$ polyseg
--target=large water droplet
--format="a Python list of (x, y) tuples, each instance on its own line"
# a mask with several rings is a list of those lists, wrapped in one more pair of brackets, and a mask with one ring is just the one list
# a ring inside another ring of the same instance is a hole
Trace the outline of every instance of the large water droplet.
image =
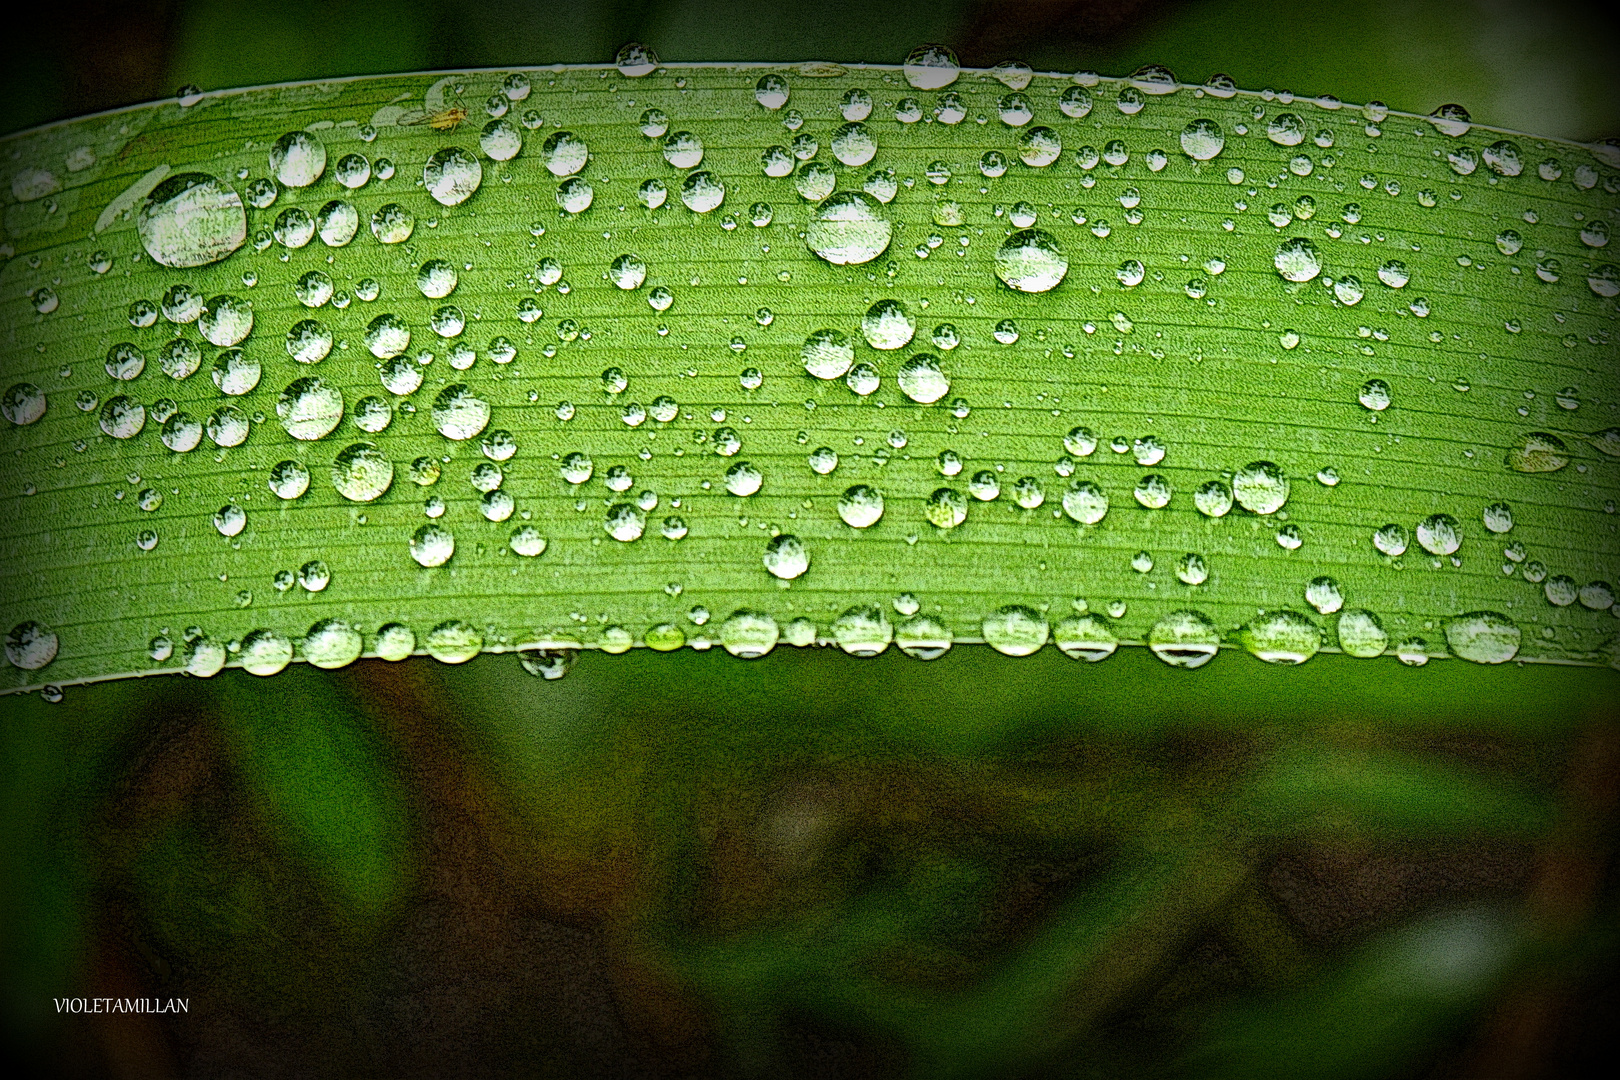
[(689, 174), (682, 184), (680, 194), (683, 204), (696, 213), (707, 213), (717, 208), (723, 203), (726, 190), (719, 178), (707, 171), (699, 170)]
[(283, 500), (292, 500), (301, 496), (307, 491), (310, 481), (310, 473), (303, 463), (289, 459), (280, 462), (271, 468), (268, 475), (268, 484), (273, 493)]
[(1322, 645), (1323, 635), (1319, 627), (1305, 616), (1297, 612), (1285, 609), (1261, 613), (1241, 629), (1239, 636), (1241, 643), (1252, 654), (1266, 662), (1292, 665), (1302, 663), (1316, 654)]
[(915, 321), (900, 302), (886, 298), (873, 304), (862, 318), (861, 326), (863, 335), (872, 348), (880, 350), (893, 350), (901, 348), (910, 342), (915, 332)]
[(935, 490), (930, 496), (925, 506), (924, 515), (930, 523), (941, 529), (949, 529), (960, 525), (967, 518), (967, 499), (957, 490), (943, 487)]
[(604, 529), (612, 538), (621, 542), (629, 543), (640, 538), (644, 531), (646, 522), (645, 514), (637, 506), (627, 503), (618, 503), (609, 508), (604, 519)]
[(19, 382), (8, 388), (0, 399), (0, 412), (12, 423), (19, 426), (25, 426), (34, 423), (44, 415), (47, 409), (47, 400), (43, 391), (33, 383)]
[(491, 159), (497, 161), (506, 161), (516, 157), (523, 147), (523, 139), (521, 131), (508, 119), (498, 118), (489, 122), (481, 131), (479, 137), (480, 149)]
[(1376, 615), (1363, 609), (1347, 609), (1340, 615), (1337, 625), (1337, 636), (1341, 650), (1348, 655), (1361, 658), (1369, 658), (1382, 655), (1388, 646), (1389, 637)]
[(479, 188), (482, 177), (482, 168), (477, 158), (462, 148), (453, 146), (438, 150), (428, 158), (423, 170), (423, 183), (429, 194), (439, 203), (446, 206), (460, 205)]
[(283, 134), (272, 146), (268, 155), (269, 167), (276, 180), (285, 187), (300, 188), (313, 184), (324, 171), (327, 155), (324, 145), (312, 133), (300, 131)]
[(1448, 621), (1445, 626), (1446, 641), (1451, 651), (1460, 658), (1482, 664), (1500, 664), (1512, 659), (1517, 654), (1521, 641), (1521, 630), (1512, 620), (1499, 613), (1491, 611), (1475, 611), (1458, 616)]
[(1053, 631), (1053, 639), (1059, 650), (1072, 659), (1094, 662), (1106, 659), (1114, 654), (1118, 646), (1118, 636), (1107, 619), (1094, 613), (1067, 617), (1059, 622)]
[(389, 244), (404, 242), (413, 234), (415, 222), (414, 215), (408, 210), (396, 203), (388, 203), (374, 211), (370, 220), (370, 227), (374, 236), (380, 243)]
[(423, 567), (430, 568), (442, 566), (451, 558), (455, 549), (455, 539), (449, 530), (436, 522), (430, 522), (419, 527), (412, 536), (409, 545), (410, 554)]
[(937, 90), (949, 85), (957, 79), (959, 72), (958, 60), (953, 51), (944, 45), (924, 44), (913, 49), (906, 58), (902, 69), (906, 81), (914, 88), (921, 90)]
[(59, 646), (58, 634), (40, 623), (30, 620), (15, 625), (7, 634), (4, 646), (6, 657), (11, 664), (23, 670), (37, 670), (46, 666), (56, 657)]
[(865, 192), (840, 192), (826, 199), (816, 210), (806, 230), (806, 242), (811, 251), (834, 265), (863, 264), (876, 258), (889, 246), (893, 226), (881, 215), (880, 204)]
[(1416, 534), (1419, 545), (1430, 554), (1443, 556), (1453, 554), (1461, 544), (1461, 537), (1457, 520), (1449, 514), (1437, 513), (1426, 518), (1417, 525)]
[(252, 674), (259, 676), (269, 676), (280, 672), (291, 662), (295, 649), (291, 640), (275, 631), (267, 629), (255, 629), (242, 638), (239, 661), (242, 668)]
[(589, 151), (586, 143), (572, 132), (564, 130), (555, 132), (546, 139), (542, 146), (542, 159), (548, 171), (560, 178), (574, 175), (584, 168), (589, 158)]
[(855, 528), (865, 528), (874, 524), (882, 517), (884, 510), (884, 499), (882, 493), (867, 485), (858, 484), (850, 487), (840, 496), (837, 506), (838, 515), (847, 524)]
[(937, 358), (928, 354), (919, 354), (912, 357), (901, 365), (897, 377), (900, 388), (905, 395), (913, 401), (922, 404), (932, 404), (944, 396), (949, 390), (949, 381), (942, 371)]
[(1337, 581), (1329, 576), (1318, 576), (1309, 582), (1305, 590), (1305, 597), (1308, 603), (1321, 614), (1326, 615), (1339, 610), (1343, 603), (1343, 593)]
[(1191, 669), (1203, 666), (1217, 654), (1221, 635), (1212, 621), (1201, 612), (1183, 609), (1168, 614), (1156, 622), (1149, 630), (1147, 642), (1152, 652), (1160, 659), (1171, 666)]
[(644, 282), (647, 272), (647, 265), (638, 255), (627, 253), (619, 256), (609, 265), (608, 275), (614, 285), (623, 290), (630, 291), (639, 288)]
[(1445, 104), (1436, 109), (1430, 116), (1430, 121), (1437, 131), (1452, 137), (1459, 137), (1467, 133), (1471, 126), (1471, 116), (1463, 106), (1456, 104)]
[(868, 128), (861, 122), (849, 122), (834, 130), (830, 145), (833, 155), (840, 163), (848, 167), (859, 167), (871, 161), (877, 152), (877, 144)]
[(996, 275), (1002, 282), (1019, 291), (1030, 293), (1045, 292), (1055, 287), (1063, 280), (1068, 268), (1068, 261), (1051, 234), (1041, 229), (1025, 229), (1011, 234), (996, 253), (994, 263)]
[(1225, 142), (1224, 134), (1220, 126), (1213, 120), (1201, 118), (1189, 122), (1180, 134), (1180, 142), (1182, 149), (1190, 158), (1200, 161), (1213, 159), (1223, 151)]
[(1321, 271), (1321, 261), (1314, 245), (1308, 238), (1296, 237), (1285, 241), (1278, 247), (1274, 259), (1274, 265), (1279, 275), (1289, 282), (1304, 282), (1314, 279)]
[(379, 627), (374, 648), (375, 655), (384, 660), (394, 662), (404, 660), (414, 652), (416, 647), (416, 635), (410, 628), (397, 622), (391, 622)]
[(894, 630), (879, 605), (869, 604), (850, 607), (836, 619), (831, 629), (831, 634), (835, 642), (847, 653), (854, 656), (867, 657), (878, 655), (886, 649), (894, 636)]
[(786, 580), (796, 579), (808, 569), (810, 558), (802, 542), (796, 535), (782, 534), (773, 538), (767, 543), (763, 558), (764, 567), (775, 577)]
[(341, 420), (344, 412), (344, 404), (341, 392), (318, 377), (304, 377), (291, 382), (280, 394), (276, 406), (276, 413), (287, 433), (296, 439), (306, 441), (318, 440), (333, 431)]
[(1100, 521), (1107, 514), (1109, 507), (1108, 499), (1099, 486), (1090, 480), (1072, 480), (1062, 498), (1063, 511), (1072, 519), (1084, 525), (1093, 525)]
[(198, 329), (202, 336), (213, 345), (223, 348), (236, 345), (248, 336), (253, 326), (254, 318), (251, 304), (234, 296), (222, 295), (210, 299), (201, 311), (198, 321)]
[(780, 637), (780, 630), (774, 618), (766, 613), (740, 608), (724, 621), (719, 628), (720, 642), (729, 654), (740, 658), (751, 659), (764, 656), (774, 648)]
[(760, 77), (755, 86), (755, 99), (762, 107), (773, 111), (778, 110), (787, 104), (790, 96), (790, 88), (785, 78), (779, 74), (770, 73)]
[(893, 641), (906, 656), (926, 661), (938, 658), (950, 649), (954, 639), (952, 631), (938, 620), (928, 615), (918, 615), (902, 621), (894, 627)]
[(114, 438), (125, 439), (131, 438), (140, 433), (146, 421), (146, 410), (144, 406), (124, 395), (117, 395), (107, 400), (103, 405), (98, 418), (101, 431)]
[(630, 42), (621, 47), (617, 52), (614, 63), (622, 75), (628, 78), (640, 78), (650, 74), (659, 66), (659, 60), (656, 54), (651, 48), (636, 42)]
[(1553, 472), (1565, 467), (1569, 461), (1567, 447), (1559, 437), (1545, 432), (1532, 432), (1525, 435), (1522, 442), (1510, 448), (1507, 453), (1505, 463), (1510, 470), (1526, 473), (1540, 473)]
[(1255, 514), (1266, 515), (1276, 512), (1286, 503), (1289, 493), (1289, 481), (1280, 467), (1270, 461), (1256, 461), (1248, 464), (1237, 471), (1232, 480), (1233, 497), (1241, 507)]
[(490, 404), (475, 395), (466, 384), (457, 383), (446, 386), (435, 398), (431, 412), (432, 419), (435, 429), (446, 438), (458, 441), (472, 438), (482, 432), (489, 422), (490, 414)]
[(446, 663), (461, 663), (471, 659), (481, 651), (484, 641), (482, 634), (474, 627), (460, 620), (452, 619), (441, 623), (431, 629), (426, 638), (426, 649), (434, 658)]
[(1031, 608), (1021, 605), (1008, 605), (985, 617), (981, 626), (984, 640), (999, 652), (1011, 656), (1028, 656), (1044, 646), (1050, 634), (1047, 620)]
[(368, 502), (380, 497), (391, 485), (394, 474), (394, 466), (382, 453), (375, 443), (359, 442), (347, 447), (336, 456), (332, 468), (332, 481), (338, 493), (351, 501)]
[(807, 337), (801, 350), (801, 356), (805, 369), (815, 377), (828, 380), (843, 377), (849, 370), (854, 360), (854, 348), (846, 334), (831, 328), (816, 331)]
[(318, 621), (311, 626), (302, 643), (305, 659), (313, 666), (324, 669), (337, 669), (348, 665), (359, 657), (363, 648), (363, 641), (359, 630), (340, 619), (329, 618)]
[(217, 262), (240, 248), (247, 238), (246, 212), (236, 191), (213, 176), (200, 173), (185, 173), (168, 177), (152, 191), (142, 205), (137, 218), (137, 232), (147, 253), (158, 263), (173, 268), (197, 267)]

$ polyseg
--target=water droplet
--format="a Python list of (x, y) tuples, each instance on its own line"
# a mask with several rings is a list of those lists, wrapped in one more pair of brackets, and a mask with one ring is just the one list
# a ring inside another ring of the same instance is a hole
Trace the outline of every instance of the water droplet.
[(434, 521), (419, 527), (410, 540), (409, 549), (412, 556), (422, 567), (431, 568), (444, 565), (453, 555), (455, 548), (455, 539), (449, 530)]
[(484, 642), (482, 634), (474, 627), (460, 620), (452, 619), (441, 623), (431, 629), (427, 635), (425, 645), (429, 654), (444, 663), (459, 664), (471, 659), (482, 650)]
[(889, 246), (893, 226), (882, 216), (878, 202), (864, 192), (841, 192), (826, 199), (816, 210), (806, 230), (806, 242), (811, 251), (834, 265), (863, 264), (877, 258)]
[(872, 348), (880, 350), (893, 350), (901, 348), (910, 342), (915, 332), (915, 321), (900, 302), (892, 299), (882, 299), (873, 304), (862, 318), (861, 326), (863, 335)]
[(269, 486), (273, 493), (285, 500), (295, 499), (303, 495), (309, 486), (310, 474), (307, 468), (300, 462), (291, 459), (281, 461), (271, 469), (268, 475)]
[(1021, 292), (1036, 293), (1048, 291), (1061, 282), (1068, 270), (1068, 261), (1051, 234), (1041, 229), (1025, 229), (1011, 234), (995, 254), (995, 271), (998, 278), (1009, 286)]
[(1587, 284), (1595, 295), (1605, 298), (1612, 298), (1620, 294), (1620, 269), (1612, 264), (1602, 264), (1595, 269), (1587, 276)]
[(950, 529), (959, 525), (967, 518), (967, 499), (956, 489), (942, 487), (935, 490), (926, 502), (924, 513), (926, 519), (932, 524), (941, 529)]
[(1482, 664), (1500, 664), (1512, 659), (1517, 654), (1521, 640), (1521, 629), (1505, 615), (1491, 611), (1475, 611), (1455, 617), (1445, 624), (1446, 643), (1454, 654), (1463, 659)]
[(13, 666), (25, 670), (38, 670), (50, 664), (56, 656), (59, 648), (59, 639), (56, 633), (40, 623), (30, 620), (15, 624), (7, 634), (4, 645), (6, 657)]
[(1198, 161), (1211, 160), (1220, 154), (1224, 148), (1225, 140), (1221, 127), (1213, 120), (1200, 118), (1189, 122), (1180, 134), (1180, 144), (1184, 152), (1191, 158)]
[(381, 496), (391, 485), (394, 475), (394, 466), (382, 453), (375, 443), (359, 442), (347, 447), (336, 456), (332, 468), (332, 482), (339, 494), (350, 501), (369, 502)]
[(396, 622), (391, 622), (379, 627), (374, 648), (375, 655), (384, 660), (394, 662), (404, 660), (415, 651), (416, 639), (414, 632), (408, 627)]
[(215, 642), (195, 627), (187, 631), (184, 653), (184, 671), (191, 676), (204, 678), (212, 677), (223, 667), (228, 657), (227, 650), (223, 644)]
[(1289, 481), (1280, 467), (1270, 461), (1256, 461), (1248, 464), (1237, 471), (1232, 480), (1232, 493), (1238, 505), (1253, 513), (1263, 515), (1274, 513), (1285, 504), (1289, 493)]
[(1442, 556), (1452, 554), (1459, 548), (1461, 541), (1458, 523), (1450, 514), (1438, 513), (1425, 518), (1415, 529), (1418, 544), (1430, 554)]
[(845, 92), (840, 103), (840, 110), (845, 120), (853, 122), (865, 120), (871, 113), (873, 106), (873, 101), (870, 94), (865, 89), (853, 88)]
[(953, 51), (944, 45), (924, 44), (913, 49), (907, 57), (902, 68), (905, 79), (914, 88), (920, 90), (938, 90), (950, 85), (958, 78), (959, 64)]
[(1172, 493), (1171, 484), (1160, 474), (1147, 474), (1139, 480), (1133, 491), (1134, 497), (1143, 507), (1151, 509), (1161, 509), (1169, 503)]
[(982, 625), (982, 633), (986, 643), (1005, 655), (1018, 657), (1031, 655), (1045, 645), (1049, 636), (1049, 626), (1046, 619), (1031, 608), (1021, 605), (1006, 605), (984, 618)]
[(169, 177), (152, 190), (137, 215), (137, 231), (145, 251), (159, 264), (174, 268), (189, 268), (215, 263), (237, 250), (246, 241), (246, 213), (236, 191), (213, 176), (200, 173), (184, 173)]
[(729, 493), (742, 497), (750, 496), (758, 492), (763, 482), (763, 473), (749, 461), (740, 461), (727, 468), (723, 482)]
[(1154, 624), (1148, 632), (1147, 642), (1152, 652), (1160, 659), (1171, 666), (1190, 669), (1201, 667), (1216, 655), (1220, 640), (1220, 633), (1208, 617), (1197, 611), (1183, 609), (1169, 613)]
[(324, 145), (311, 133), (302, 131), (285, 133), (272, 146), (268, 155), (269, 167), (278, 182), (285, 187), (300, 188), (313, 184), (324, 172), (327, 156)]
[(32, 383), (19, 382), (8, 388), (0, 399), (0, 411), (13, 425), (24, 426), (34, 423), (44, 415), (47, 409), (47, 399), (42, 390)]
[(917, 354), (902, 364), (897, 375), (897, 380), (902, 391), (911, 400), (920, 404), (933, 404), (949, 391), (949, 381), (941, 370), (937, 358), (928, 354)]
[(1300, 236), (1284, 241), (1278, 248), (1273, 262), (1279, 275), (1289, 282), (1306, 282), (1316, 277), (1321, 271), (1320, 259), (1313, 242)]
[(1321, 614), (1326, 615), (1337, 611), (1343, 606), (1343, 594), (1338, 582), (1331, 577), (1319, 576), (1308, 583), (1305, 590), (1305, 600)]
[(1364, 383), (1359, 393), (1358, 398), (1363, 407), (1373, 411), (1382, 411), (1390, 405), (1390, 389), (1388, 383), (1380, 379), (1372, 379)]
[(242, 668), (251, 674), (259, 676), (269, 676), (280, 672), (291, 662), (294, 652), (293, 641), (270, 629), (255, 629), (242, 638), (239, 660)]
[(1210, 577), (1209, 566), (1204, 561), (1204, 556), (1190, 551), (1176, 563), (1176, 577), (1185, 585), (1203, 585)]
[[(615, 57), (614, 64), (621, 74), (628, 78), (640, 78), (650, 74), (659, 66), (659, 60), (655, 52), (647, 46), (631, 41), (620, 48)], [(513, 75), (508, 78), (524, 78), (524, 87), (528, 85), (527, 79), (519, 75)]]
[(620, 289), (628, 291), (639, 288), (645, 279), (647, 271), (646, 263), (637, 255), (628, 253), (617, 256), (610, 265), (608, 272), (609, 279)]
[(834, 157), (842, 164), (848, 167), (859, 167), (871, 161), (877, 152), (878, 146), (870, 131), (864, 124), (857, 121), (845, 123), (834, 131), (829, 145)]
[(708, 213), (723, 204), (725, 188), (722, 182), (710, 172), (700, 170), (689, 174), (683, 182), (680, 193), (682, 202), (695, 213)]
[(548, 171), (559, 178), (572, 176), (584, 168), (589, 158), (589, 151), (586, 143), (572, 132), (564, 130), (555, 132), (546, 138), (542, 146), (542, 159)]
[(1430, 116), (1430, 121), (1436, 130), (1443, 134), (1453, 137), (1459, 137), (1467, 133), (1471, 126), (1471, 117), (1465, 108), (1457, 104), (1445, 104), (1436, 109)]
[(763, 558), (765, 568), (775, 577), (786, 580), (796, 579), (806, 571), (809, 565), (809, 555), (800, 539), (796, 535), (782, 534), (773, 538), (767, 543)]
[(1532, 432), (1524, 435), (1522, 443), (1509, 449), (1505, 462), (1508, 468), (1514, 471), (1526, 473), (1539, 473), (1554, 472), (1566, 466), (1569, 461), (1567, 447), (1557, 436), (1543, 432)]
[(344, 405), (341, 393), (318, 377), (304, 377), (291, 382), (280, 394), (276, 406), (276, 413), (286, 431), (295, 439), (310, 441), (322, 438), (336, 428), (343, 416)]
[(858, 484), (850, 487), (840, 496), (837, 506), (838, 515), (848, 525), (855, 528), (866, 528), (874, 524), (882, 517), (884, 510), (884, 498), (881, 492), (867, 485)]
[(1072, 519), (1084, 525), (1093, 525), (1100, 521), (1108, 513), (1109, 501), (1099, 486), (1088, 480), (1072, 480), (1062, 498), (1063, 511)]
[(490, 404), (475, 395), (466, 384), (457, 383), (446, 386), (436, 397), (431, 410), (432, 421), (436, 430), (446, 438), (459, 441), (473, 438), (483, 431), (490, 419)]
[(1052, 638), (1059, 650), (1072, 659), (1096, 662), (1109, 658), (1118, 648), (1118, 637), (1107, 619), (1097, 615), (1087, 614), (1065, 618), (1053, 628)]
[(1318, 626), (1302, 614), (1289, 610), (1263, 612), (1240, 630), (1240, 641), (1251, 654), (1266, 662), (1292, 665), (1305, 662), (1318, 652), (1323, 642), (1323, 634)]
[(146, 421), (146, 411), (144, 406), (124, 395), (117, 395), (104, 402), (99, 415), (99, 426), (104, 433), (114, 438), (123, 439), (131, 438), (140, 433)]

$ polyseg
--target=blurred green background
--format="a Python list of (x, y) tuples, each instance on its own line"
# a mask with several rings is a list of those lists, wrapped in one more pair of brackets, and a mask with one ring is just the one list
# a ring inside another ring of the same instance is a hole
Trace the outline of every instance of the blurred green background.
[[(932, 663), (785, 650), (751, 663), (712, 653), (588, 655), (560, 682), (529, 678), (508, 655), (450, 668), (425, 660), (197, 681), (161, 678), (70, 689), (65, 702), (0, 698), (0, 1038), (37, 1073), (78, 1076), (1322, 1076), (1565, 1076), (1613, 1055), (1619, 680), (1612, 671), (1436, 662), (1421, 670), (1327, 655), (1290, 670), (1227, 653), (1198, 673), (1169, 670), (1138, 649), (1088, 667), (1049, 650), (1024, 661), (963, 647)], [(1620, 134), (1615, 17), (1599, 5), (1447, 2), (1303, 4), (1162, 0), (884, 3), (416, 3), (217, 0), (211, 3), (76, 3), (22, 15), (5, 69), (8, 130), (167, 95), (186, 82), (212, 87), (381, 71), (606, 61), (625, 40), (647, 41), (667, 60), (765, 59), (897, 62), (920, 40), (948, 42), (969, 66), (1020, 57), (1039, 69), (1124, 72), (1154, 61), (1193, 81), (1225, 70), (1239, 82), (1423, 111), (1457, 100), (1485, 123), (1588, 140)], [(57, 1017), (52, 996), (189, 997), (186, 1016)]]

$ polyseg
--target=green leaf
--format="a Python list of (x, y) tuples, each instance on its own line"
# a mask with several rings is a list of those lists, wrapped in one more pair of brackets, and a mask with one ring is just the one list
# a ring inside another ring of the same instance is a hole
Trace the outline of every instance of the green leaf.
[(270, 674), (300, 656), (326, 666), (423, 650), (448, 661), (524, 646), (713, 646), (752, 656), (783, 642), (919, 652), (980, 639), (1017, 656), (1054, 639), (1078, 655), (1144, 642), (1168, 662), (1196, 667), (1223, 645), (1294, 663), (1327, 646), (1360, 655), (1604, 663), (1614, 656), (1616, 368), (1610, 343), (1620, 282), (1605, 245), (1619, 183), (1614, 150), (1320, 100), (1133, 80), (1037, 75), (1019, 91), (988, 73), (824, 65), (672, 66), (635, 79), (609, 67), (371, 77), (203, 94), (9, 136), (0, 282), (5, 408), (0, 614), (16, 689), (227, 663)]

